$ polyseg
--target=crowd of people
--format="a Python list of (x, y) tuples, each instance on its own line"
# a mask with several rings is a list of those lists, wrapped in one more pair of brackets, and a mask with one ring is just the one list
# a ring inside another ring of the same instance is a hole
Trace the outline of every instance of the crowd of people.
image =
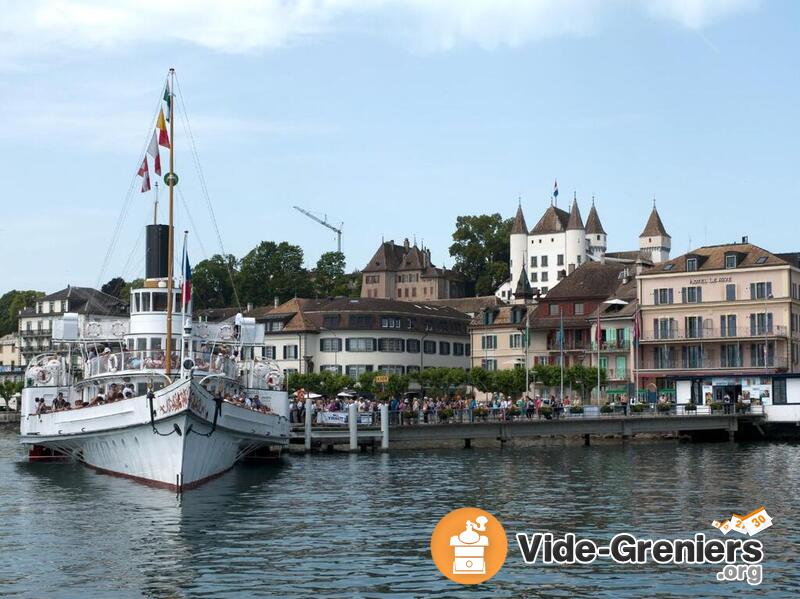
[(215, 396), (216, 401), (222, 400), (222, 401), (264, 413), (268, 413), (272, 411), (270, 407), (262, 402), (257, 393), (251, 397), (242, 392), (232, 394), (227, 392), (224, 396), (218, 392)]
[[(463, 422), (490, 417), (496, 420), (507, 420), (523, 418), (560, 418), (571, 405), (580, 405), (581, 401), (568, 395), (562, 400), (553, 395), (546, 397), (539, 396), (517, 399), (507, 398), (501, 394), (497, 394), (489, 401), (479, 402), (473, 397), (464, 397), (457, 395), (445, 398), (436, 398), (418, 394), (407, 394), (401, 397), (392, 398), (387, 401), (381, 401), (366, 397), (320, 397), (312, 400), (312, 409), (315, 414), (321, 412), (346, 412), (352, 404), (356, 404), (359, 414), (373, 414), (373, 423), (379, 423), (380, 405), (388, 403), (389, 416), (391, 424), (408, 424), (416, 422), (433, 423), (452, 419)], [(295, 423), (304, 423), (306, 415), (306, 404), (302, 393), (290, 400), (290, 422)]]

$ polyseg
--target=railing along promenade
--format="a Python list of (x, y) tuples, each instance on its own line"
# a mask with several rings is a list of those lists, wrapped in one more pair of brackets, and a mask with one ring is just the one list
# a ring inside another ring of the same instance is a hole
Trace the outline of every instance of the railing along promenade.
[[(390, 437), (392, 442), (421, 443), (434, 441), (463, 440), (467, 448), (473, 439), (494, 439), (503, 443), (515, 438), (529, 438), (556, 435), (582, 435), (588, 445), (590, 435), (620, 435), (624, 439), (640, 433), (661, 434), (698, 431), (726, 431), (732, 440), (741, 419), (759, 423), (763, 418), (763, 406), (753, 405), (743, 409), (732, 405), (714, 411), (708, 406), (641, 404), (642, 408), (617, 406), (601, 411), (601, 406), (582, 406), (582, 413), (569, 408), (535, 411), (493, 408), (456, 410), (452, 409), (432, 410), (426, 414), (406, 411), (389, 411), (385, 405), (372, 414), (371, 424), (365, 424), (364, 412), (359, 413), (351, 406), (341, 424), (320, 425), (316, 411), (311, 419), (295, 422), (294, 439), (304, 441), (307, 450), (316, 445), (332, 446), (349, 442), (351, 450), (380, 443), (382, 449), (388, 449)], [(312, 410), (310, 402), (306, 410)]]

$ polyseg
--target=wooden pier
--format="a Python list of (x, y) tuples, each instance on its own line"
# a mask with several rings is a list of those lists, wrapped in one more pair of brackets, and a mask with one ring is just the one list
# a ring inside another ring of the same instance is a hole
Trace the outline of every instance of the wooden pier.
[(599, 414), (595, 415), (571, 414), (561, 418), (548, 419), (536, 417), (516, 416), (510, 419), (466, 421), (454, 421), (430, 423), (418, 422), (399, 424), (401, 418), (395, 414), (393, 419), (389, 418), (388, 408), (383, 405), (380, 414), (380, 426), (358, 426), (355, 406), (351, 406), (348, 415), (348, 424), (344, 426), (312, 426), (311, 420), (293, 430), (292, 439), (295, 444), (303, 444), (306, 451), (322, 448), (332, 449), (336, 446), (347, 445), (349, 451), (362, 451), (368, 448), (388, 450), (391, 443), (402, 443), (404, 447), (412, 447), (416, 443), (422, 445), (438, 441), (463, 441), (465, 447), (470, 447), (473, 440), (493, 440), (502, 445), (514, 439), (527, 439), (557, 435), (566, 436), (581, 436), (588, 445), (592, 436), (618, 436), (624, 440), (639, 434), (694, 434), (718, 431), (725, 433), (731, 441), (743, 422), (758, 428), (764, 420), (763, 413), (686, 413)]

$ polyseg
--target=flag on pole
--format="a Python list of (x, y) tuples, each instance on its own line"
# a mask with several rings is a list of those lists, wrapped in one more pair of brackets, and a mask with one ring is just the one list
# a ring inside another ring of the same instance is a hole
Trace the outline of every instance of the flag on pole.
[(172, 109), (172, 99), (168, 82), (165, 87), (163, 98), (167, 108), (165, 117), (168, 122), (171, 119)]
[(192, 279), (191, 268), (188, 257), (188, 252), (184, 250), (183, 280), (182, 285), (182, 305), (185, 312), (191, 312), (190, 305), (191, 305)]
[(159, 145), (170, 148), (170, 142), (167, 130), (163, 109), (160, 109), (158, 118), (157, 123), (157, 127), (159, 131), (159, 136), (158, 141)]
[(162, 174), (161, 169), (159, 148), (157, 136), (154, 130), (147, 152), (153, 158), (154, 162), (154, 170), (156, 174), (160, 176)]
[(602, 338), (601, 321), (600, 314), (601, 310), (599, 306), (597, 312), (596, 335), (596, 339), (598, 350), (599, 352), (602, 342)]
[(559, 194), (557, 180), (556, 178), (554, 185), (554, 186), (553, 196), (556, 200)]
[(141, 192), (143, 193), (149, 191), (151, 188), (150, 183), (149, 170), (146, 155), (143, 159), (143, 162), (137, 174), (143, 178), (142, 183)]

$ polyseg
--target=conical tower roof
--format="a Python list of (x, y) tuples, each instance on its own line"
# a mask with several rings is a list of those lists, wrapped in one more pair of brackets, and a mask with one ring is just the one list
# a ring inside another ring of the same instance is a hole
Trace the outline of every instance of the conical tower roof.
[(514, 294), (516, 299), (528, 299), (533, 297), (533, 293), (526, 270), (523, 266)]
[(606, 234), (605, 230), (604, 230), (597, 211), (593, 201), (586, 223), (586, 234)]
[(584, 229), (584, 225), (581, 217), (576, 198), (574, 197), (567, 225), (567, 230)]
[(640, 235), (640, 237), (647, 237), (660, 236), (671, 237), (666, 231), (655, 206), (654, 205), (644, 229)]
[(523, 234), (527, 235), (528, 231), (523, 212), (520, 204), (519, 203), (518, 208), (511, 230), (511, 234)]

